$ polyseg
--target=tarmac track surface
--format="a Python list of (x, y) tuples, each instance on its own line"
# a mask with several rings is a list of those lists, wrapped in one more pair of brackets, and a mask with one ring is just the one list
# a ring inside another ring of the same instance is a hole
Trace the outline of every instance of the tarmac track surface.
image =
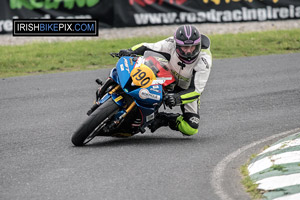
[[(219, 198), (211, 184), (212, 174), (215, 167), (223, 158), (240, 148), (251, 143), (278, 133), (300, 127), (300, 54), (287, 54), (231, 59), (215, 60), (209, 81), (201, 99), (201, 123), (198, 134), (192, 137), (184, 137), (178, 132), (163, 128), (154, 133), (147, 132), (128, 139), (107, 138), (97, 137), (88, 146), (79, 148), (72, 145), (70, 139), (73, 132), (86, 117), (85, 114), (92, 104), (97, 86), (94, 80), (99, 77), (103, 79), (109, 74), (109, 69), (99, 70), (0, 79), (0, 199), (6, 200), (19, 199), (62, 199), (66, 200), (81, 199), (133, 200), (148, 199), (188, 199), (215, 200)], [(240, 185), (239, 166), (245, 162), (252, 153), (257, 153), (265, 144), (261, 144), (239, 156), (225, 168), (222, 189), (233, 199), (249, 199)]]

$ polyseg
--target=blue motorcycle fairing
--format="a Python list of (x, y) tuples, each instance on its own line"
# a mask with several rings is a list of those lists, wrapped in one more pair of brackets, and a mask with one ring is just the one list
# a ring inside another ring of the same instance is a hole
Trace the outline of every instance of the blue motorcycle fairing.
[[(123, 91), (129, 95), (136, 102), (137, 106), (140, 110), (143, 118), (142, 123), (143, 128), (147, 126), (154, 118), (154, 114), (157, 109), (157, 106), (160, 106), (163, 99), (162, 89), (163, 91), (162, 85), (152, 85), (146, 88), (142, 88), (135, 86), (131, 86), (131, 83), (127, 83), (130, 79), (130, 73), (133, 69), (136, 62), (132, 60), (132, 57), (123, 57), (119, 59), (119, 60), (115, 68), (112, 69), (110, 75), (111, 78), (122, 87)], [(101, 103), (105, 102), (108, 98), (112, 96), (112, 97), (121, 108), (125, 103), (123, 98), (122, 102), (120, 98), (118, 102), (115, 99), (119, 97), (118, 95), (114, 96), (108, 94), (100, 100), (100, 104)], [(121, 115), (125, 112), (124, 109), (121, 109), (117, 115)]]
[(132, 88), (128, 82), (130, 78), (130, 73), (133, 69), (136, 62), (132, 60), (132, 57), (121, 57), (117, 63), (115, 68), (112, 69), (110, 75), (114, 81), (118, 83), (126, 93), (133, 97), (137, 104), (148, 105), (151, 107), (153, 107), (158, 104), (162, 101), (162, 86), (160, 85), (152, 85), (146, 88)]
[(119, 84), (120, 81), (119, 80), (118, 74), (117, 73), (117, 69), (115, 68), (113, 68), (110, 73), (110, 76), (115, 82)]
[(120, 78), (119, 78), (118, 82), (121, 86), (123, 89), (130, 78), (130, 74), (133, 68), (134, 68), (135, 62), (132, 61), (132, 57), (121, 57), (116, 65), (117, 73)]

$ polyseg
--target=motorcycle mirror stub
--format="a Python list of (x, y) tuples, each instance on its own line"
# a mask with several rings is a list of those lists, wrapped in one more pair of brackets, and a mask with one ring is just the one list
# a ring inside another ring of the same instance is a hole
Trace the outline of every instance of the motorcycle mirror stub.
[(132, 71), (130, 75), (132, 79), (133, 84), (137, 86), (140, 86), (141, 88), (145, 88), (149, 87), (152, 83), (152, 81), (156, 79), (156, 77), (153, 71), (147, 66), (143, 64), (142, 63), (140, 67), (135, 67)]

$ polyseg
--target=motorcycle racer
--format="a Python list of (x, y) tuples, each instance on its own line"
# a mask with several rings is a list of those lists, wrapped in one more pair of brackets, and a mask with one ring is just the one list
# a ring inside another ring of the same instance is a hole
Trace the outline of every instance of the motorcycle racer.
[(200, 106), (200, 96), (204, 90), (210, 74), (212, 63), (212, 55), (210, 51), (210, 40), (207, 36), (200, 34), (196, 27), (191, 25), (183, 25), (178, 27), (173, 36), (161, 41), (154, 43), (144, 43), (136, 45), (129, 49), (120, 50), (119, 55), (122, 56), (129, 56), (133, 54), (142, 55), (145, 51), (149, 50), (166, 53), (170, 56), (169, 68), (176, 79), (176, 83), (174, 88), (165, 95), (165, 104), (171, 108), (175, 106), (180, 106), (181, 108), (182, 114), (176, 113), (169, 113), (161, 112), (157, 114), (155, 120), (149, 127), (152, 133), (162, 126), (168, 126), (173, 130), (179, 131), (185, 135), (190, 136), (196, 134), (198, 131), (200, 116), (199, 112)]

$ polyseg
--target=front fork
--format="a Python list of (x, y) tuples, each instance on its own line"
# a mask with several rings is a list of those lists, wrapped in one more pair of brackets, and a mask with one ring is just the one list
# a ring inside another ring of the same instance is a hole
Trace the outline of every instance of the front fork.
[(112, 122), (108, 127), (109, 129), (116, 128), (123, 122), (128, 113), (132, 111), (132, 110), (136, 105), (135, 101), (133, 101), (126, 109), (123, 113), (114, 120)]
[(121, 109), (118, 114), (115, 115), (115, 119), (113, 119), (110, 123), (110, 124), (103, 130), (108, 132), (110, 131), (118, 128), (122, 123), (125, 119), (128, 114), (133, 110), (136, 105), (136, 102), (134, 101), (130, 101), (132, 102), (128, 105), (125, 101), (123, 96), (118, 93), (115, 93), (122, 87), (119, 85), (117, 85), (110, 91), (108, 93), (110, 97), (107, 98), (112, 98), (112, 99), (120, 108), (124, 108), (125, 109)]
[[(132, 110), (136, 105), (135, 101), (132, 101), (132, 102), (125, 110), (118, 118), (113, 121), (109, 127), (110, 128), (115, 127), (121, 124), (129, 112), (133, 111)], [(116, 85), (115, 87), (111, 89), (108, 93), (115, 102), (116, 104), (120, 106), (124, 106), (125, 104), (124, 100), (123, 102), (123, 97), (120, 95), (114, 93), (119, 90), (121, 87), (120, 85)], [(99, 100), (100, 100), (98, 95), (97, 98), (94, 104), (88, 112), (87, 114), (89, 115), (97, 109), (100, 105)], [(110, 81), (106, 81), (106, 82), (103, 86), (99, 92), (100, 93), (102, 92), (101, 98), (104, 96), (103, 91), (103, 90), (108, 88), (109, 86), (110, 85), (105, 85)], [(98, 83), (102, 82), (97, 79), (96, 82), (100, 85), (102, 85)]]

